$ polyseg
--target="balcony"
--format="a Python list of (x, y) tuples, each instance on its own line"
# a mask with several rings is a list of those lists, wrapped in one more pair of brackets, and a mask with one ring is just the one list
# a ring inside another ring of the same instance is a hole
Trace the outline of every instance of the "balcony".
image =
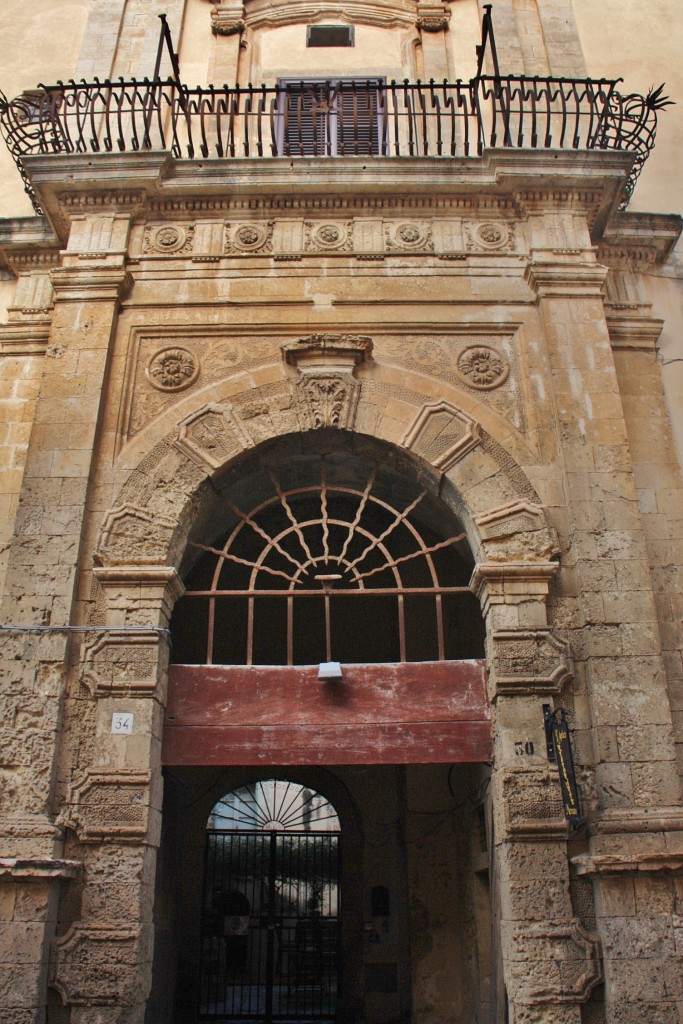
[[(633, 154), (633, 164), (625, 184), (621, 204), (625, 208), (655, 139), (658, 111), (668, 104), (661, 87), (644, 97), (636, 94), (622, 95), (617, 88), (620, 80), (547, 78), (500, 74), (489, 8), (485, 15), (476, 76), (465, 82), (387, 82), (381, 79), (285, 82), (272, 86), (212, 86), (191, 89), (183, 85), (168, 28), (163, 15), (156, 69), (151, 79), (60, 83), (41, 87), (10, 102), (0, 97), (0, 127), (38, 213), (39, 204), (22, 159), (33, 156), (161, 151), (186, 160), (246, 160), (250, 158), (345, 157), (440, 158), (481, 157), (486, 150), (615, 150)], [(174, 74), (164, 78), (159, 75), (164, 47), (168, 50)], [(482, 73), (487, 53), (493, 74)]]

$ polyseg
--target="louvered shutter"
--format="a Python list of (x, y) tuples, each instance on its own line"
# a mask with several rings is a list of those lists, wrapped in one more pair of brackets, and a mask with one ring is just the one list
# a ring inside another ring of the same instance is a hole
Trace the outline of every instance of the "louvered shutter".
[(285, 156), (366, 155), (376, 154), (380, 151), (381, 123), (380, 81), (342, 80), (288, 82), (282, 81), (279, 109), (278, 153)]

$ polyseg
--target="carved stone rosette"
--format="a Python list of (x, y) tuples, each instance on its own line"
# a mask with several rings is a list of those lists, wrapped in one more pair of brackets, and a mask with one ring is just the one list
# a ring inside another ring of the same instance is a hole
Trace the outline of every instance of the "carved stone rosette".
[(432, 252), (434, 248), (432, 233), (432, 226), (429, 222), (406, 221), (397, 223), (386, 223), (384, 226), (386, 250), (390, 252)]
[(327, 222), (317, 223), (306, 221), (304, 225), (304, 251), (351, 251), (353, 247), (353, 221), (339, 222)]
[(274, 220), (263, 223), (252, 222), (231, 224), (226, 222), (225, 228), (224, 251), (229, 254), (242, 253), (272, 253), (272, 243)]
[(514, 247), (514, 231), (512, 226), (503, 221), (486, 221), (482, 222), (464, 222), (463, 227), (467, 251), (511, 251)]
[(174, 392), (184, 390), (192, 385), (199, 375), (200, 369), (200, 363), (198, 357), (188, 349), (177, 346), (162, 349), (153, 354), (148, 363), (145, 371), (149, 383), (156, 389), (163, 392)]
[(181, 255), (191, 252), (193, 248), (194, 225), (164, 224), (160, 225), (148, 225), (145, 229), (143, 248), (144, 254), (167, 255)]
[(510, 367), (508, 362), (495, 348), (485, 345), (468, 346), (461, 352), (457, 360), (457, 373), (466, 385), (476, 390), (492, 390), (502, 385), (508, 378)]

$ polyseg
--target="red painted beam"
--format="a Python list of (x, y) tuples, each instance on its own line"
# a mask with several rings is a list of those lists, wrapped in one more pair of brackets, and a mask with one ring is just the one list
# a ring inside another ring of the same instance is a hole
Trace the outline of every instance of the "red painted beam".
[(169, 670), (169, 692), (164, 727), (163, 762), (170, 765), (252, 765), (270, 763), (328, 764), (482, 762), (491, 758), (490, 709), (486, 698), (484, 662), (478, 661), (343, 666), (343, 681), (322, 683), (317, 678), (318, 667), (241, 667), (172, 665)]

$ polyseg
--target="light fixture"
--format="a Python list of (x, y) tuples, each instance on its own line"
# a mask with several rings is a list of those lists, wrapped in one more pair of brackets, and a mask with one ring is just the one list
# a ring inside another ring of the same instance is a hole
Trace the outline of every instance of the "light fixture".
[(324, 662), (319, 664), (318, 680), (326, 682), (339, 680), (343, 678), (341, 666), (339, 662)]

